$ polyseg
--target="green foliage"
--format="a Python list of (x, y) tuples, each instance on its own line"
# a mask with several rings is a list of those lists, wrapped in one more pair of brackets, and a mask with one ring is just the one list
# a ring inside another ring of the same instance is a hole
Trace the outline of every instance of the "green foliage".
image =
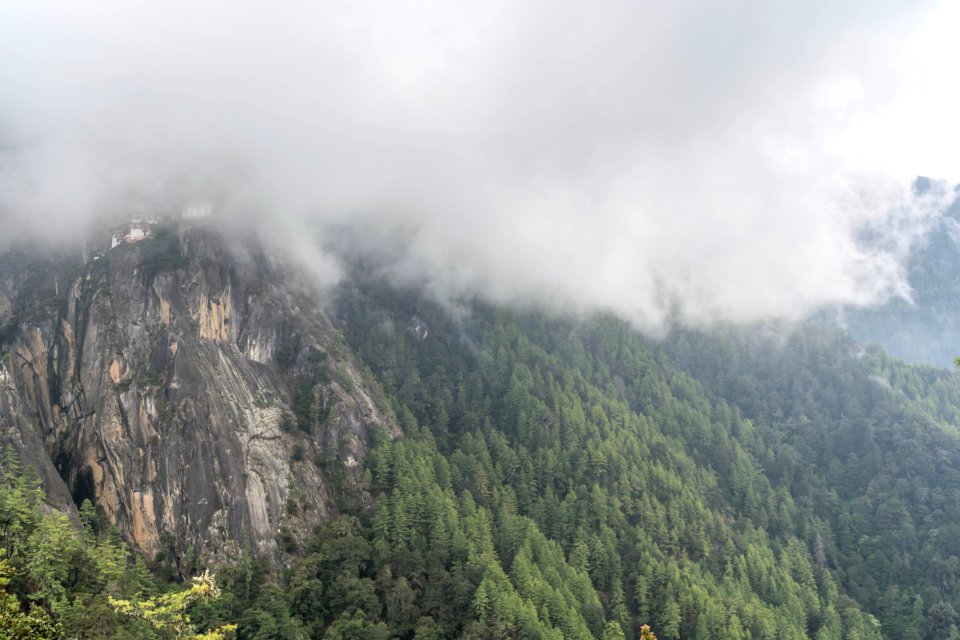
[[(145, 575), (89, 504), (80, 506), (83, 534), (39, 509), (42, 495), (13, 459), (4, 459), (0, 487), (0, 540), (13, 570), (9, 591), (20, 604), (35, 602), (64, 632), (79, 637), (154, 638), (235, 624), (238, 638), (588, 638), (656, 640), (646, 622), (663, 638), (939, 639), (956, 637), (960, 602), (960, 382), (951, 372), (909, 367), (830, 332), (807, 328), (790, 334), (766, 326), (749, 331), (677, 332), (658, 344), (646, 341), (624, 323), (605, 316), (577, 322), (474, 305), (456, 317), (419, 295), (360, 280), (341, 294), (350, 318), (343, 331), (364, 372), (376, 380), (405, 434), (393, 440), (380, 425), (370, 425), (372, 448), (365, 460), (363, 500), (339, 500), (337, 514), (305, 542), (288, 524), (279, 524), (281, 549), (295, 556), (282, 576), (254, 557), (218, 569), (222, 597), (188, 600), (187, 591), (163, 591)], [(285, 430), (312, 434), (337, 415), (323, 401), (330, 370), (340, 382), (346, 371), (299, 347), (290, 365), (291, 411)], [(430, 322), (430, 336), (420, 341), (403, 328), (413, 314)], [(337, 491), (348, 489), (326, 457), (320, 473), (330, 473)], [(289, 497), (285, 513), (298, 518), (306, 502)], [(120, 608), (136, 616), (116, 616), (109, 602), (127, 602)]]
[(223, 640), (231, 636), (238, 626), (234, 624), (226, 624), (204, 633), (198, 633), (192, 624), (187, 609), (193, 604), (199, 602), (207, 602), (218, 599), (222, 595), (213, 575), (207, 571), (193, 578), (190, 586), (185, 589), (167, 593), (143, 600), (131, 600), (108, 597), (109, 603), (113, 606), (117, 613), (145, 620), (155, 628), (161, 631), (168, 629), (172, 630), (177, 638), (188, 638), (194, 640)]
[(305, 448), (303, 444), (298, 442), (293, 445), (291, 453), (291, 460), (294, 462), (302, 462), (305, 458)]
[[(66, 515), (56, 513), (42, 515), (26, 539), (23, 551), (24, 567), (31, 576), (34, 583), (34, 591), (28, 596), (32, 599), (55, 606), (63, 599), (66, 593), (65, 582), (76, 556), (81, 550), (81, 541)], [(90, 554), (92, 558), (99, 555), (94, 548)]]
[[(868, 616), (838, 591), (831, 569), (817, 565), (795, 520), (796, 507), (788, 492), (777, 492), (738, 435), (754, 428), (688, 376), (667, 364), (659, 352), (621, 322), (603, 318), (580, 324), (474, 306), (467, 321), (453, 319), (412, 292), (397, 292), (373, 284), (348, 290), (346, 338), (383, 386), (406, 432), (405, 439), (379, 444), (368, 458), (371, 487), (380, 497), (375, 514), (360, 533), (371, 549), (360, 563), (356, 580), (389, 580), (393, 590), (404, 592), (399, 580), (419, 586), (404, 625), (381, 598), (379, 614), (405, 637), (414, 632), (417, 616), (426, 613), (451, 637), (495, 635), (566, 638), (637, 637), (640, 620), (654, 621), (662, 637), (880, 637)], [(431, 339), (417, 341), (399, 327), (415, 312), (430, 319)], [(463, 599), (431, 600), (432, 590), (464, 594)], [(339, 615), (338, 600), (327, 596), (327, 621)], [(321, 571), (316, 574), (325, 585), (334, 577)]]
[[(771, 333), (764, 337), (733, 331), (675, 336), (668, 349), (672, 359), (697, 374), (705, 386), (758, 426), (744, 438), (758, 467), (777, 492), (791, 495), (792, 512), (781, 517), (806, 534), (808, 545), (813, 552), (815, 573), (834, 566), (837, 584), (880, 621), (885, 637), (946, 638), (953, 623), (951, 613), (960, 603), (958, 590), (960, 505), (954, 497), (960, 493), (960, 446), (957, 409), (960, 405), (960, 381), (949, 371), (903, 365), (875, 349), (865, 350), (844, 336), (807, 328), (785, 337)], [(844, 622), (857, 619), (851, 612), (836, 611)]]
[[(292, 381), (291, 408), (296, 419), (296, 426), (305, 433), (311, 434), (317, 426), (325, 422), (330, 416), (331, 412), (335, 410), (324, 393), (323, 385), (330, 382), (329, 374), (323, 364), (323, 358), (315, 358), (312, 356), (308, 358), (308, 372), (295, 375)], [(322, 353), (311, 349), (311, 354)]]
[(302, 337), (295, 333), (290, 336), (278, 345), (276, 352), (275, 359), (278, 367), (282, 370), (287, 370), (293, 366), (299, 356), (302, 346)]
[[(85, 500), (79, 507), (79, 526), (64, 515), (47, 509), (35, 474), (23, 469), (12, 449), (7, 447), (0, 465), (0, 570), (0, 639), (13, 638), (108, 638), (115, 640), (151, 640), (155, 638), (181, 637), (188, 629), (187, 606), (216, 595), (216, 586), (206, 573), (187, 592), (158, 593), (160, 588), (138, 556), (134, 560), (116, 528), (106, 526), (91, 503)], [(221, 634), (194, 636), (213, 640), (227, 637), (224, 623), (219, 625)], [(117, 614), (117, 607), (125, 614), (135, 613), (137, 617)]]
[(305, 433), (311, 434), (320, 417), (318, 391), (312, 379), (306, 375), (299, 375), (294, 381), (292, 401), (292, 409), (296, 419), (297, 427)]
[(157, 226), (150, 237), (138, 243), (142, 252), (142, 266), (144, 278), (148, 282), (160, 273), (176, 271), (186, 266), (190, 260), (181, 254), (177, 234), (167, 226)]
[(62, 627), (52, 621), (48, 613), (35, 604), (30, 604), (28, 612), (23, 612), (23, 605), (15, 595), (8, 593), (6, 589), (14, 572), (6, 559), (0, 553), (0, 640), (51, 640), (61, 637)]

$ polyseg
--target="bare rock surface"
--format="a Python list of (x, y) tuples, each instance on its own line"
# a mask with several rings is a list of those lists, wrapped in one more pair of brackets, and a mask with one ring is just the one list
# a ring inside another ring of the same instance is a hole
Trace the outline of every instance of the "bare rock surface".
[(363, 500), (361, 471), (370, 429), (379, 424), (393, 437), (399, 434), (394, 419), (377, 404), (376, 395), (307, 282), (251, 244), (229, 242), (208, 227), (183, 227), (137, 243), (121, 245), (82, 265), (8, 255), (0, 259), (0, 438), (16, 448), (26, 464), (37, 470), (55, 506), (67, 511), (89, 497), (148, 559), (162, 552), (180, 558), (190, 549), (214, 560), (250, 550), (282, 561), (284, 549), (304, 540), (314, 525), (334, 515), (336, 490), (346, 485)]

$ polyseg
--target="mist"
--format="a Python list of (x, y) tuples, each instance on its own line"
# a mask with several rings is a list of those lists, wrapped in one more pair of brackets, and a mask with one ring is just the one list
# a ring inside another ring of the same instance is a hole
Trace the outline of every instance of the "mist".
[[(954, 197), (952, 186), (960, 177), (958, 101), (950, 87), (950, 66), (960, 53), (950, 34), (960, 15), (945, 2), (812, 2), (790, 7), (768, 2), (366, 2), (268, 4), (264, 2), (56, 2), (12, 0), (0, 8), (0, 249), (82, 236), (100, 222), (151, 211), (174, 211), (198, 199), (212, 204), (220, 224), (252, 229), (303, 263), (325, 285), (340, 277), (335, 236), (371, 251), (391, 251), (401, 237), (404, 250), (391, 263), (393, 277), (424, 282), (442, 298), (477, 295), (497, 302), (614, 311), (653, 333), (676, 319), (689, 324), (802, 317), (827, 304), (877, 305), (894, 296), (910, 298), (903, 261)], [(932, 189), (917, 194), (910, 185), (918, 173), (938, 178)]]

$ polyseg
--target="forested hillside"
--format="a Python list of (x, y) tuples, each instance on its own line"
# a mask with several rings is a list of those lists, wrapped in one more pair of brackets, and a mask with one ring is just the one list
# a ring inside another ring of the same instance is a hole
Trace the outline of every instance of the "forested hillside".
[[(392, 407), (404, 436), (373, 427), (362, 487), (340, 482), (336, 515), (307, 542), (283, 541), (294, 563), (282, 574), (247, 556), (216, 568), (223, 596), (187, 607), (196, 630), (236, 623), (238, 638), (636, 638), (645, 623), (661, 638), (955, 638), (960, 566), (960, 385), (947, 371), (910, 367), (829, 330), (768, 326), (707, 332), (677, 331), (661, 342), (651, 341), (612, 316), (573, 321), (475, 303), (447, 308), (414, 289), (398, 290), (365, 273), (355, 274), (340, 287), (336, 303), (339, 327), (383, 403)], [(7, 562), (18, 573), (7, 589), (21, 600), (38, 602), (71, 637), (172, 637), (172, 631), (113, 614), (107, 596), (143, 598), (177, 587), (152, 583), (128, 553), (125, 583), (91, 571), (101, 547), (122, 565), (122, 553), (106, 527), (87, 508), (87, 536), (71, 558), (92, 557), (48, 573), (28, 542), (9, 544)], [(306, 395), (292, 406), (297, 415), (321, 412)], [(5, 462), (6, 497), (17, 483)], [(292, 515), (307, 505), (290, 499), (284, 507)], [(53, 576), (42, 589), (36, 576)]]
[(960, 162), (960, 95), (948, 81), (960, 56), (960, 2), (525, 0), (521, 2), (346, 0), (318, 2), (124, 2), (120, 0), (0, 0), (0, 640), (960, 640)]
[[(955, 634), (960, 534), (960, 442), (957, 437), (960, 388), (950, 372), (907, 366), (875, 350), (868, 351), (840, 333), (811, 328), (762, 327), (701, 333), (678, 331), (660, 344), (642, 339), (623, 322), (608, 318), (570, 323), (474, 305), (467, 312), (447, 313), (406, 292), (396, 293), (371, 285), (346, 295), (348, 340), (379, 376), (401, 410), (409, 409), (420, 424), (428, 426), (439, 452), (453, 468), (453, 490), (468, 493), (495, 513), (517, 514), (558, 545), (574, 568), (581, 557), (606, 614), (629, 634), (645, 621), (666, 637), (783, 637), (792, 634), (838, 638), (881, 632), (886, 637), (947, 638)], [(405, 326), (412, 316), (432, 329), (426, 340)], [(510, 549), (498, 547), (500, 561), (512, 567)], [(506, 522), (493, 518), (496, 537)]]
[(816, 530), (815, 553), (831, 566), (850, 595), (881, 618), (885, 637), (952, 637), (960, 600), (956, 587), (960, 574), (960, 391), (955, 374), (939, 369), (907, 366), (874, 348), (868, 351), (845, 336), (807, 328), (783, 338), (778, 334), (759, 335), (755, 332), (721, 332), (709, 336), (686, 334), (667, 342), (666, 349), (679, 365), (697, 374), (714, 399), (723, 398), (760, 426), (749, 450), (774, 488), (791, 493), (801, 520)]

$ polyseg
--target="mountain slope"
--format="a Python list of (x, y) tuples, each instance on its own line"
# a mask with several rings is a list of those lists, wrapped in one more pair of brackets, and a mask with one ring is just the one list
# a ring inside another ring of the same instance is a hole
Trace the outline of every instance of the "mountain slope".
[[(199, 629), (238, 621), (240, 637), (309, 638), (635, 638), (645, 622), (662, 638), (949, 638), (957, 635), (960, 521), (960, 384), (948, 371), (908, 366), (834, 331), (813, 327), (758, 326), (701, 332), (677, 330), (661, 342), (650, 341), (616, 318), (567, 319), (466, 301), (444, 307), (417, 287), (396, 288), (369, 265), (349, 272), (336, 293), (331, 324), (312, 291), (254, 247), (227, 241), (209, 229), (191, 228), (114, 250), (88, 265), (19, 262), (3, 268), (4, 438), (19, 445), (25, 461), (45, 467), (52, 501), (88, 497), (145, 551), (130, 505), (145, 486), (166, 499), (157, 515), (158, 559), (178, 554), (181, 575), (212, 562), (218, 565), (227, 597), (190, 612)], [(245, 546), (259, 508), (271, 529)], [(257, 553), (235, 564), (223, 562), (241, 547)], [(281, 576), (268, 565), (282, 557), (290, 566)]]
[[(675, 367), (663, 353), (621, 322), (607, 318), (580, 324), (472, 304), (455, 315), (410, 291), (397, 291), (364, 279), (344, 289), (340, 307), (348, 342), (380, 379), (412, 437), (373, 451), (372, 486), (387, 498), (363, 533), (371, 547), (354, 579), (372, 579), (385, 572), (410, 584), (426, 584), (421, 599), (429, 592), (434, 572), (474, 593), (472, 600), (435, 606), (415, 597), (420, 612), (445, 622), (446, 637), (476, 637), (526, 626), (542, 636), (579, 637), (586, 630), (595, 638), (605, 633), (605, 619), (633, 638), (641, 623), (650, 623), (661, 637), (878, 637), (878, 622), (839, 590), (838, 570), (816, 556), (816, 526), (785, 489), (774, 487), (751, 452), (756, 427), (723, 400), (711, 400), (698, 382)], [(457, 555), (456, 520), (442, 530), (449, 538), (439, 545), (428, 514), (450, 512), (469, 519), (479, 507), (486, 536), (464, 529), (467, 546)], [(592, 588), (567, 597), (550, 595), (586, 575)], [(488, 539), (487, 560), (468, 543)], [(315, 575), (328, 580), (335, 574), (321, 567)]]
[(707, 336), (690, 334), (676, 336), (666, 347), (675, 361), (701, 379), (712, 396), (724, 398), (760, 427), (750, 451), (774, 487), (790, 492), (805, 519), (816, 527), (826, 563), (836, 567), (841, 582), (852, 596), (880, 617), (887, 637), (949, 637), (956, 625), (960, 596), (957, 587), (960, 564), (960, 382), (951, 372), (923, 367), (909, 367), (876, 349), (868, 351), (847, 337), (808, 328), (785, 339), (780, 333), (733, 331)]

